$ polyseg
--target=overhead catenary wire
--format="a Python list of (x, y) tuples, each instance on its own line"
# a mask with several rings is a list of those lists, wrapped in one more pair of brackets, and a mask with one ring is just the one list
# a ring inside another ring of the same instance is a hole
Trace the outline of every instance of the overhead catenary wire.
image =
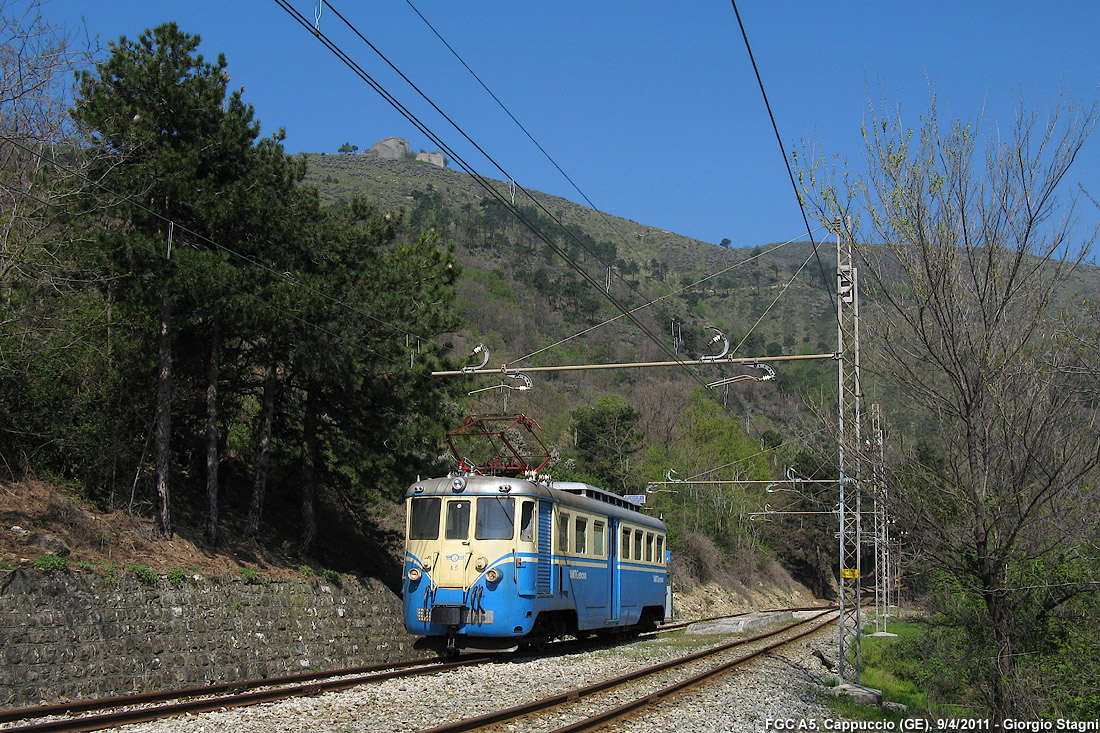
[[(357, 75), (377, 92), (400, 113), (448, 154), (453, 160), (559, 256), (592, 287), (598, 291), (619, 310), (660, 349), (675, 357), (669, 348), (647, 327), (630, 314), (612, 293), (605, 292), (590, 274), (574, 260), (544, 232), (540, 229), (486, 179), (469, 165), (414, 114), (382, 86), (342, 49), (323, 32), (315, 30), (306, 18), (285, 0), (273, 0), (296, 21), (313, 35)], [(453, 125), (507, 177), (512, 177), (432, 102), (379, 51), (351, 24), (343, 18), (331, 4), (326, 2), (326, 6), (345, 22), (361, 38)], [(580, 239), (559, 221), (526, 189), (517, 185), (517, 189), (522, 192), (581, 246), (588, 249)], [(690, 368), (691, 362), (676, 360), (696, 382), (705, 388), (705, 383)]]
[[(629, 246), (629, 243), (619, 227), (616, 227), (608, 215), (600, 209), (536, 139), (533, 135), (515, 116), (510, 110), (467, 63), (435, 27), (410, 0), (406, 0), (407, 4), (480, 85), (527, 137), (532, 143), (594, 211), (600, 216), (608, 227), (610, 231), (614, 232), (625, 245)], [(620, 281), (626, 282), (620, 275)]]
[[(166, 259), (170, 259), (173, 236), (176, 230), (227, 254), (251, 266), (259, 267), (275, 277), (346, 310), (392, 330), (395, 335), (406, 334), (441, 348), (447, 347), (426, 337), (409, 331), (330, 295), (303, 282), (284, 271), (273, 268), (262, 261), (226, 246), (171, 219), (149, 208), (139, 201), (109, 188), (99, 181), (93, 179), (25, 145), (15, 138), (0, 133), (0, 139), (32, 155), (66, 173), (94, 186), (109, 196), (129, 205), (167, 224), (169, 228), (169, 236)], [(0, 181), (1, 185), (16, 193), (22, 193), (48, 206), (53, 205), (28, 193), (13, 188)]]
[[(636, 312), (667, 298), (683, 293), (705, 282), (735, 269), (797, 241), (795, 238), (778, 244), (770, 249), (761, 252), (703, 277), (698, 280), (634, 308), (631, 312)], [(510, 364), (517, 364), (578, 337), (587, 334), (624, 316), (620, 314), (535, 351), (512, 361)], [(805, 263), (799, 269), (798, 273), (805, 267)], [(759, 319), (754, 326), (759, 324)]]
[[(394, 365), (404, 368), (404, 364), (360, 342), (348, 338), (286, 309), (274, 305), (253, 293), (242, 290), (227, 282), (218, 283), (236, 294), (254, 301), (271, 312), (280, 314), (352, 347), (360, 349)], [(144, 244), (140, 242), (136, 245), (154, 257), (170, 261), (175, 266), (193, 273), (199, 273), (197, 269), (181, 261), (178, 256), (174, 259), (170, 258), (169, 254), (158, 249), (152, 243)], [(59, 204), (48, 201), (29, 192), (16, 189), (0, 179), (0, 186), (51, 208), (62, 208)], [(211, 244), (217, 245), (213, 241), (180, 225), (183, 231)], [(97, 183), (101, 189), (110, 195), (121, 197), (131, 203), (125, 196), (113, 192)], [(264, 267), (265, 270), (283, 280), (287, 280), (284, 274)], [(429, 373), (413, 373), (423, 378), (438, 381)], [(147, 210), (145, 211), (172, 224), (175, 224), (158, 213)], [(104, 226), (96, 226), (102, 231), (110, 233)], [(96, 183), (85, 177), (81, 177), (88, 182)], [(261, 266), (253, 261), (249, 260), (250, 264)], [(291, 279), (292, 284), (299, 284)]]
[[(509, 184), (509, 195), (507, 200), (491, 186), (435, 134), (417, 120), (414, 124), (434, 142), (442, 148), (468, 173), (472, 175), (534, 233), (550, 246), (592, 286), (600, 290), (599, 284), (582, 268), (574, 264), (564, 251), (552, 243), (515, 205), (515, 194), (517, 190), (523, 192), (533, 204), (562, 229), (566, 235), (612, 273), (635, 294), (644, 297), (632, 284), (616, 272), (611, 264), (607, 263), (528, 191), (516, 183), (514, 177), (431, 99), (345, 17), (327, 0), (321, 0), (355, 35), (377, 55), (499, 171)], [(644, 325), (632, 317), (625, 307), (612, 297), (608, 288), (602, 288), (603, 295), (653, 341), (659, 348), (671, 354), (668, 348)], [(387, 91), (383, 96), (392, 104), (397, 101)], [(408, 118), (407, 109), (402, 104), (399, 110)], [(376, 83), (371, 85), (377, 90), (381, 86)], [(598, 213), (603, 214), (585, 197)], [(284, 5), (284, 0), (276, 0), (280, 5)]]
[[(506, 114), (519, 128), (544, 156), (573, 187), (589, 205), (594, 210), (602, 217), (610, 229), (614, 232), (627, 244), (621, 232), (610, 222), (608, 218), (591, 200), (543, 147), (481, 78), (415, 5), (411, 0), (405, 1), (415, 13)], [(619, 319), (626, 314), (620, 314), (548, 346), (512, 361), (511, 364), (516, 364), (590, 332)], [(650, 306), (663, 299), (683, 292), (738, 265), (735, 265), (703, 278), (691, 285), (654, 299), (629, 311), (633, 313)], [(781, 292), (748, 331), (734, 350), (740, 348), (763, 320), (782, 294)], [(813, 237), (814, 233), (826, 227), (822, 226), (809, 233), (815, 256), (817, 251)], [(809, 231), (809, 225), (803, 210), (803, 219)], [(799, 269), (795, 276), (803, 270), (809, 259)], [(515, 184), (512, 180), (513, 204)], [(608, 273), (612, 272), (612, 268), (608, 264)], [(787, 291), (785, 286), (783, 292)]]
[[(822, 277), (827, 289), (829, 281), (822, 262), (800, 194), (778, 127), (776, 120), (771, 108), (760, 72), (735, 0), (731, 0), (731, 4), (764, 102), (766, 110), (774, 132), (798, 206), (812, 245)], [(830, 297), (830, 304), (833, 310), (837, 322), (840, 323), (840, 315), (837, 304)]]

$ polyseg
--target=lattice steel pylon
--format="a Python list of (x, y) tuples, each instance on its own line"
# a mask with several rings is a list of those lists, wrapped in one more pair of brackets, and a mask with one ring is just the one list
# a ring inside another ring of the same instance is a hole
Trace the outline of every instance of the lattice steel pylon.
[[(839, 388), (838, 405), (839, 523), (840, 601), (838, 666), (842, 682), (860, 683), (861, 655), (860, 643), (862, 620), (860, 603), (861, 591), (861, 407), (862, 392), (860, 382), (858, 273), (853, 263), (851, 238), (848, 220), (834, 221), (837, 236), (838, 384)], [(847, 656), (850, 649), (854, 649), (852, 661)]]

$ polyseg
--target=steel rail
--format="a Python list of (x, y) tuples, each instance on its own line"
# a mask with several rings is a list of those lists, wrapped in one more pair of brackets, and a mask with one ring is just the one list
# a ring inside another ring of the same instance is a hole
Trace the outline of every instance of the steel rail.
[[(790, 626), (740, 639), (631, 672), (606, 680), (505, 709), (448, 723), (431, 728), (421, 729), (420, 733), (462, 733), (513, 720), (620, 686), (638, 679), (715, 655), (736, 647), (773, 637), (812, 622), (832, 612), (824, 609), (820, 614)], [(742, 663), (764, 652), (819, 630), (834, 619), (830, 619), (804, 633), (741, 658), (723, 668)], [(657, 692), (642, 699), (653, 698)]]
[[(119, 710), (74, 718), (70, 717), (6, 728), (3, 732), (92, 731), (190, 713), (208, 712), (224, 708), (241, 707), (295, 697), (314, 695), (322, 692), (346, 689), (370, 682), (377, 682), (395, 678), (425, 675), (486, 662), (495, 657), (487, 655), (480, 655), (455, 661), (439, 663), (433, 659), (425, 665), (424, 660), (376, 666), (390, 671), (356, 675), (325, 680), (212, 697), (200, 697), (180, 702), (133, 709)], [(153, 698), (160, 694), (161, 699), (178, 699), (179, 691), (175, 691), (177, 697), (165, 698), (169, 693), (153, 693), (111, 698), (105, 698), (101, 701), (82, 701), (74, 704), (85, 706), (90, 703), (106, 701), (107, 705), (96, 709), (136, 704), (134, 698)], [(272, 685), (272, 680), (256, 681), (263, 685)], [(57, 708), (66, 707), (66, 703), (55, 706), (43, 706)], [(323, 675), (327, 673), (307, 673), (305, 675)], [(418, 662), (424, 665), (410, 670)], [(210, 693), (209, 688), (196, 688)], [(23, 711), (17, 710), (8, 713), (18, 713)]]
[(684, 692), (768, 652), (792, 643), (821, 630), (833, 623), (834, 619), (830, 618), (792, 637), (775, 642), (725, 663), (649, 694), (567, 726), (556, 729), (551, 733), (582, 733), (595, 730), (607, 724), (625, 717), (642, 709), (679, 693)]
[[(215, 684), (204, 686), (73, 701), (30, 707), (0, 710), (0, 724), (59, 715), (56, 720), (4, 728), (4, 733), (11, 731), (91, 731), (132, 723), (147, 722), (176, 715), (205, 712), (230, 707), (238, 707), (348, 688), (362, 684), (407, 676), (420, 676), (499, 659), (503, 655), (483, 654), (442, 662), (435, 657), (346, 668), (324, 672), (310, 672), (263, 679)], [(745, 615), (747, 612), (665, 624), (652, 632), (658, 634), (674, 631), (695, 623)], [(578, 639), (556, 643), (561, 651), (600, 647), (600, 641)], [(792, 609), (769, 609), (765, 611), (821, 610), (821, 606)], [(59, 717), (96, 711), (100, 714), (80, 717)], [(125, 710), (118, 710), (128, 706), (147, 706)], [(175, 700), (182, 702), (159, 705)], [(313, 680), (327, 680), (310, 684)]]
[(439, 662), (437, 656), (405, 661), (384, 663), (318, 672), (308, 672), (269, 678), (212, 684), (203, 686), (70, 701), (29, 707), (0, 710), (0, 723), (99, 710), (130, 705), (138, 705), (206, 695), (229, 693), (259, 688), (303, 682), (340, 676), (359, 675), (387, 669), (400, 669)]

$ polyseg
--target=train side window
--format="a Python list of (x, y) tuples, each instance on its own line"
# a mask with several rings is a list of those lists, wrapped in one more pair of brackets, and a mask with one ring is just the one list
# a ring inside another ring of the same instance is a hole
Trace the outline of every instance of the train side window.
[(587, 518), (578, 516), (575, 521), (575, 552), (578, 554), (587, 554)]
[(654, 533), (646, 533), (645, 544), (645, 562), (653, 562), (654, 558)]
[(471, 508), (471, 502), (467, 500), (450, 500), (447, 504), (445, 538), (449, 540), (468, 540)]
[(475, 524), (475, 538), (480, 540), (489, 539), (512, 539), (514, 530), (514, 498), (490, 496), (477, 498), (477, 512)]
[(642, 560), (642, 538), (643, 532), (640, 530), (634, 530), (634, 536), (633, 559), (637, 561)]
[(605, 522), (597, 520), (593, 524), (593, 534), (592, 551), (595, 556), (603, 558), (606, 554), (605, 537)]
[(568, 531), (570, 515), (564, 512), (559, 514), (558, 533), (558, 538), (557, 547), (560, 552), (568, 552)]
[(520, 533), (519, 537), (522, 542), (534, 542), (534, 529), (535, 525), (534, 518), (534, 511), (535, 503), (532, 501), (524, 501), (521, 506)]
[(414, 540), (425, 539), (436, 540), (439, 536), (441, 501), (439, 497), (425, 497), (421, 498), (414, 498), (411, 502), (409, 538)]
[(663, 565), (664, 563), (664, 552), (663, 550), (664, 538), (662, 535), (658, 535), (656, 539), (656, 555), (655, 559), (657, 563)]
[(622, 528), (622, 535), (621, 550), (620, 554), (622, 559), (627, 560), (631, 559), (630, 548), (630, 544), (631, 530), (628, 528)]

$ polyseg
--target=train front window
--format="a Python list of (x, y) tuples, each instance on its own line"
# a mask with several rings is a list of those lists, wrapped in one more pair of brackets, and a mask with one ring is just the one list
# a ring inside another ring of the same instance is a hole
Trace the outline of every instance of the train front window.
[(477, 501), (477, 514), (475, 524), (475, 537), (480, 540), (493, 539), (512, 539), (514, 522), (514, 499), (509, 497), (480, 497)]
[(411, 500), (409, 539), (418, 540), (432, 540), (437, 539), (439, 534), (441, 499), (437, 497), (426, 497), (422, 498), (415, 498)]
[(469, 533), (471, 505), (470, 500), (452, 500), (447, 503), (445, 538), (449, 540), (467, 540)]
[(521, 506), (520, 533), (520, 541), (527, 542), (534, 542), (534, 511), (535, 503), (532, 501), (524, 501)]

